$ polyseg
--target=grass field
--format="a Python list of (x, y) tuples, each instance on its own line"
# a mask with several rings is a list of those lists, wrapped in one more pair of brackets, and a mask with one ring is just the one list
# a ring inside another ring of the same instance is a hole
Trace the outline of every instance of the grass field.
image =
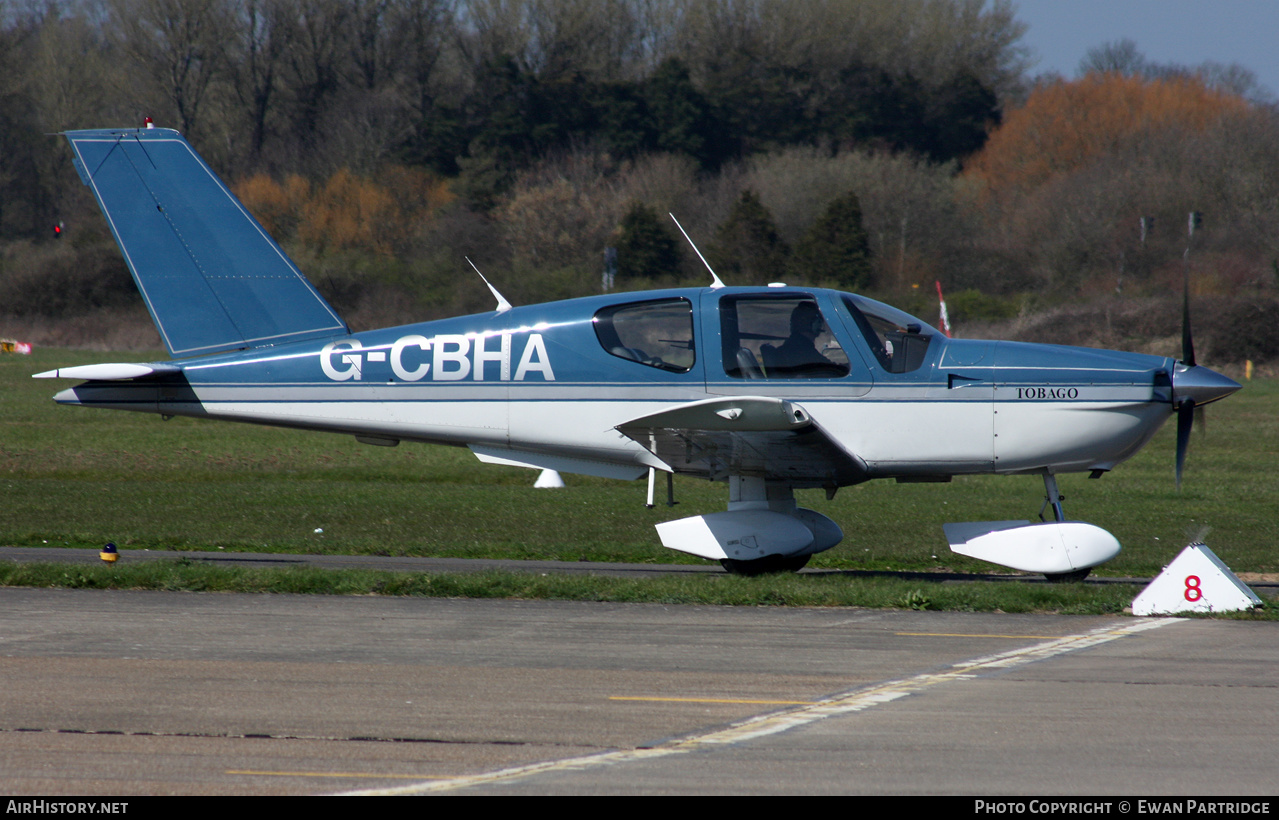
[[(49, 399), (70, 382), (29, 379), (36, 371), (91, 362), (149, 358), (60, 350), (39, 350), (33, 355), (0, 357), (0, 544), (98, 549), (106, 541), (133, 548), (371, 554), (643, 562), (699, 562), (661, 547), (652, 526), (659, 521), (726, 508), (726, 486), (692, 479), (676, 479), (677, 507), (644, 508), (645, 483), (566, 476), (566, 490), (533, 489), (534, 471), (482, 465), (465, 449), (404, 444), (394, 449), (361, 445), (349, 437), (141, 414), (57, 406)], [(1142, 453), (1099, 481), (1073, 474), (1061, 478), (1067, 515), (1113, 531), (1125, 548), (1118, 558), (1096, 571), (1104, 575), (1153, 575), (1199, 533), (1235, 572), (1279, 572), (1279, 472), (1279, 417), (1272, 409), (1279, 383), (1254, 380), (1232, 398), (1208, 408), (1208, 435), (1194, 437), (1182, 492), (1173, 485), (1173, 425), (1166, 426)], [(810, 566), (853, 569), (989, 571), (993, 566), (951, 554), (940, 529), (943, 522), (1035, 517), (1043, 500), (1042, 482), (1036, 477), (969, 477), (934, 486), (874, 482), (843, 490), (829, 503), (820, 491), (800, 492), (800, 502), (833, 518), (846, 532), (843, 544), (816, 557)]]

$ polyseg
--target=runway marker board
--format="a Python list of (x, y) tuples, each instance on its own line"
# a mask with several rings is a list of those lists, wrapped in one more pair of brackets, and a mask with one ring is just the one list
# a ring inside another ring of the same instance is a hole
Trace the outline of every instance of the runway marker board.
[(1134, 616), (1167, 615), (1189, 612), (1217, 612), (1247, 610), (1262, 605), (1261, 599), (1246, 585), (1203, 543), (1195, 543), (1186, 547), (1133, 601), (1132, 608)]

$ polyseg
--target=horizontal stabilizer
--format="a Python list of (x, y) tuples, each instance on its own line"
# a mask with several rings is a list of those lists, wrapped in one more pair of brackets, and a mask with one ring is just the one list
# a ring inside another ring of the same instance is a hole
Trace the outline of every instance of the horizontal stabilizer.
[(181, 372), (180, 368), (171, 365), (157, 364), (111, 363), (103, 363), (61, 368), (34, 374), (32, 378), (59, 378), (110, 381), (126, 381)]
[(347, 333), (345, 324), (241, 203), (175, 130), (154, 129), (78, 130), (65, 133), (73, 149), (77, 171), (95, 195), (168, 350), (175, 357), (262, 346)]

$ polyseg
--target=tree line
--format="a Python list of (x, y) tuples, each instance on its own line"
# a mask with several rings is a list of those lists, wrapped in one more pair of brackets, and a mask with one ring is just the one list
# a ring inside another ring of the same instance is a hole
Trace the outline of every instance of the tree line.
[[(458, 178), (474, 203), (491, 206), (521, 170), (544, 156), (590, 145), (624, 159), (655, 151), (686, 155), (707, 171), (763, 150), (792, 145), (875, 145), (919, 153), (940, 162), (979, 148), (1021, 66), (1013, 43), (1020, 31), (1006, 2), (987, 9), (980, 0), (817, 0), (800, 4), (771, 0), (139, 0), (67, 0), (6, 7), (0, 39), (0, 113), (10, 148), (31, 161), (38, 186), (49, 187), (58, 164), (42, 135), (70, 128), (140, 124), (143, 115), (182, 132), (231, 177), (254, 173), (328, 175), (345, 166), (364, 173), (392, 161)], [(58, 204), (56, 194), (14, 184), (3, 187), (12, 210), (29, 202), (41, 213)], [(0, 220), (2, 235), (36, 231), (16, 218)]]

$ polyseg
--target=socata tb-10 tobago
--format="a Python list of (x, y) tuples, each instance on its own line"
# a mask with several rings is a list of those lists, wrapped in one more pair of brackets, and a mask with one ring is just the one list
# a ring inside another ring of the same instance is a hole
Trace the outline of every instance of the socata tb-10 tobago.
[(37, 375), (88, 380), (56, 395), (57, 403), (229, 420), (346, 433), (369, 445), (416, 441), (467, 446), (483, 461), (634, 480), (653, 470), (728, 482), (729, 510), (657, 524), (663, 545), (722, 563), (736, 573), (793, 570), (843, 539), (835, 521), (795, 504), (795, 488), (839, 488), (874, 479), (941, 481), (967, 474), (1035, 474), (1043, 478), (1054, 520), (953, 523), (945, 528), (953, 551), (1025, 571), (1075, 578), (1119, 553), (1118, 540), (1097, 526), (1064, 520), (1055, 475), (1084, 470), (1098, 477), (1138, 451), (1171, 414), (1178, 416), (1178, 479), (1195, 408), (1232, 394), (1240, 384), (1195, 363), (1187, 330), (1185, 362), (1156, 356), (1046, 345), (949, 339), (913, 316), (859, 295), (806, 287), (711, 287), (614, 294), (512, 308), (499, 295), (497, 311), (354, 334), (177, 131), (149, 128), (67, 132), (81, 179), (92, 188), (171, 356), (169, 362), (87, 365)]

